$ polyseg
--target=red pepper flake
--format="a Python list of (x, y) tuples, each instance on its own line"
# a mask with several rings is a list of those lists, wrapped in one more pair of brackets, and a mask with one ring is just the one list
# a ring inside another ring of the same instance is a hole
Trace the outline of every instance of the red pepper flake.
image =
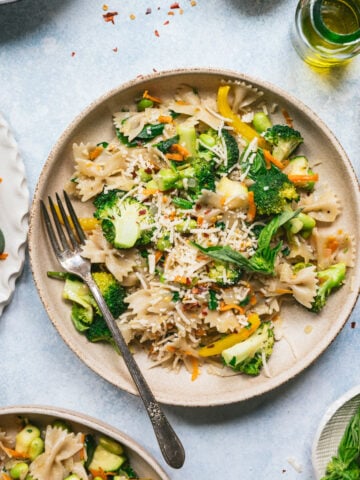
[(118, 48), (116, 47), (112, 49), (114, 50), (113, 51), (116, 53), (118, 52)]
[(148, 15), (152, 13), (152, 9), (151, 8), (147, 8), (145, 14)]
[(281, 112), (284, 118), (286, 123), (289, 127), (293, 128), (293, 120), (287, 111), (288, 110), (282, 109), (281, 108)]
[(74, 57), (76, 53), (73, 51), (71, 54), (72, 57)]
[(159, 30), (155, 30), (154, 32), (155, 36), (160, 37), (160, 35), (158, 31)]
[(351, 323), (351, 327), (353, 330), (356, 326), (356, 323), (357, 322), (353, 321)]
[(105, 14), (103, 14), (103, 19), (104, 17), (105, 22), (111, 22), (112, 24), (116, 23), (114, 22), (114, 18), (117, 14), (118, 16), (118, 12), (109, 12)]
[(174, 2), (174, 3), (170, 5), (170, 9), (179, 9), (180, 7), (179, 3), (178, 2)]
[(168, 25), (170, 22), (168, 20), (164, 22), (163, 25)]

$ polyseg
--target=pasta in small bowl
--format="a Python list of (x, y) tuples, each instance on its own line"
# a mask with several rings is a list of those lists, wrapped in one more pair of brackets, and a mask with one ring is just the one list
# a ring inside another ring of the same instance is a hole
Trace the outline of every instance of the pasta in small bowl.
[(168, 480), (168, 476), (148, 453), (132, 439), (112, 427), (90, 417), (68, 410), (37, 406), (0, 407), (0, 480), (20, 479), (43, 480), (101, 480), (111, 479), (122, 480), (133, 479)]

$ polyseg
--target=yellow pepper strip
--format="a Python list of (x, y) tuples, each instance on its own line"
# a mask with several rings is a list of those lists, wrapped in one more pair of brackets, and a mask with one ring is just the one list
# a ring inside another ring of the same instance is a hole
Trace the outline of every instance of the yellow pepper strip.
[(202, 348), (198, 352), (199, 356), (204, 357), (212, 356), (221, 354), (222, 351), (233, 346), (238, 343), (242, 342), (248, 338), (257, 330), (261, 323), (259, 316), (255, 313), (251, 313), (248, 317), (249, 326), (243, 328), (237, 333), (230, 334), (225, 337), (218, 340)]
[(219, 86), (217, 97), (217, 102), (218, 110), (221, 115), (227, 119), (229, 119), (229, 123), (234, 129), (238, 133), (250, 142), (252, 140), (256, 137), (258, 140), (258, 145), (263, 148), (266, 147), (266, 141), (251, 127), (240, 119), (238, 115), (233, 112), (228, 102), (228, 94), (230, 90), (230, 85)]
[[(90, 217), (80, 217), (78, 219), (81, 226), (84, 231), (90, 231), (94, 229), (101, 224), (99, 222), (96, 218)], [(60, 222), (63, 224), (62, 217), (60, 211), (60, 210), (57, 204), (54, 205), (58, 217)], [(71, 227), (74, 228), (73, 222), (72, 221), (70, 217), (69, 216), (67, 217)]]

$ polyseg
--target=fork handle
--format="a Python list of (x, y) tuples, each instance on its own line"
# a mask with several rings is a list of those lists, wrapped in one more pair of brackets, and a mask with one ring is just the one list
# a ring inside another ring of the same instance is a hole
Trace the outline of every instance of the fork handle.
[(117, 326), (113, 316), (109, 310), (97, 285), (90, 274), (85, 276), (84, 281), (86, 282), (98, 305), (111, 332), (115, 342), (119, 349), (126, 364), (130, 374), (138, 390), (152, 424), (161, 451), (167, 463), (174, 468), (181, 468), (185, 459), (185, 454), (184, 449), (178, 437), (165, 416), (160, 405), (156, 400), (127, 345), (121, 332)]

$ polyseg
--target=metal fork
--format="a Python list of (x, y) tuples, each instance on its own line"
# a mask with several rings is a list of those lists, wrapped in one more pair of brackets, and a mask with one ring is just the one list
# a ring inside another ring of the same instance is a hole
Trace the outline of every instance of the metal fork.
[(85, 235), (67, 193), (63, 192), (65, 201), (70, 218), (73, 223), (73, 229), (71, 225), (62, 202), (57, 192), (56, 199), (65, 229), (59, 219), (59, 214), (56, 210), (52, 198), (48, 198), (53, 220), (57, 232), (57, 236), (44, 202), (40, 200), (41, 211), (52, 247), (60, 264), (66, 271), (77, 275), (87, 284), (97, 303), (112, 334), (113, 338), (121, 353), (127, 367), (138, 390), (152, 424), (161, 451), (167, 463), (174, 468), (181, 468), (185, 459), (184, 449), (180, 441), (155, 398), (139, 368), (111, 314), (98, 287), (91, 274), (91, 265), (89, 261), (81, 256), (81, 246), (85, 241)]

